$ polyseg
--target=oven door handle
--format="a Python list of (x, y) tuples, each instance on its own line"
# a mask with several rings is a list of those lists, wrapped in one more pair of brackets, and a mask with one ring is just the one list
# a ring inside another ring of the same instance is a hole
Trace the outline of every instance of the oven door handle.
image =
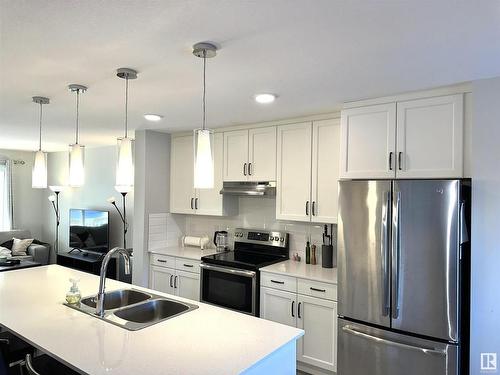
[(215, 266), (210, 264), (202, 263), (201, 262), (200, 267), (204, 269), (210, 270), (232, 274), (251, 278), (255, 278), (256, 276), (256, 272), (247, 270), (228, 268), (229, 267)]

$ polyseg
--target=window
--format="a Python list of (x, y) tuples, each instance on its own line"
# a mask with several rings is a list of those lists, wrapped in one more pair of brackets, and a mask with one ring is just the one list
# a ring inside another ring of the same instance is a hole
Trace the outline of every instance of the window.
[(11, 160), (0, 160), (0, 231), (6, 231), (12, 229), (12, 218), (13, 214), (12, 197), (12, 185)]

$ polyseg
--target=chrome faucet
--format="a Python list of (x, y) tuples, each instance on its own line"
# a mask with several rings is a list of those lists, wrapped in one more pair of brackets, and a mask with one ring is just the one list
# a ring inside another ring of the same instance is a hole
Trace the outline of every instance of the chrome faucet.
[(131, 270), (130, 267), (130, 257), (129, 253), (125, 248), (115, 247), (106, 254), (102, 262), (100, 273), (100, 278), (99, 289), (97, 297), (96, 306), (96, 315), (103, 317), (104, 315), (105, 286), (107, 269), (109, 261), (115, 253), (121, 254), (124, 258), (124, 271), (126, 275), (130, 275)]

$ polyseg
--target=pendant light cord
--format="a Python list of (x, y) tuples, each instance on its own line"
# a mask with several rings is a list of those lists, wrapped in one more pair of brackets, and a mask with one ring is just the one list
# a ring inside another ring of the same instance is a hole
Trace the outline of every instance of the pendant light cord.
[(126, 76), (126, 81), (125, 100), (125, 138), (127, 138), (128, 132), (128, 80), (129, 82), (128, 73)]
[(202, 129), (205, 130), (206, 124), (206, 50), (204, 50), (203, 53), (203, 116)]
[(79, 142), (79, 97), (80, 91), (78, 88), (76, 91), (76, 136), (75, 143), (78, 144)]
[(42, 133), (42, 118), (43, 112), (42, 108), (43, 104), (41, 102), (40, 104), (40, 108), (39, 125), (39, 151), (41, 151)]

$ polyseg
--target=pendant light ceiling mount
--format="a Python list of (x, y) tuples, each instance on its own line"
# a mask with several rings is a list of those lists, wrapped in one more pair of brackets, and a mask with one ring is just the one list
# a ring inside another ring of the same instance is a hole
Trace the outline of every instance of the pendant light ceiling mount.
[(33, 96), (32, 99), (33, 102), (41, 105), (44, 104), (48, 104), (50, 103), (50, 99), (46, 97), (38, 96)]
[(211, 43), (207, 42), (201, 42), (194, 45), (193, 46), (193, 55), (194, 55), (200, 58), (212, 58), (216, 56), (217, 52), (217, 46)]
[(68, 89), (72, 92), (77, 92), (84, 93), (89, 88), (83, 85), (77, 84), (70, 84), (69, 86), (68, 84)]
[(137, 74), (138, 72), (136, 70), (128, 68), (118, 68), (117, 70), (117, 74), (116, 74), (119, 78), (126, 79), (135, 79), (137, 78)]

